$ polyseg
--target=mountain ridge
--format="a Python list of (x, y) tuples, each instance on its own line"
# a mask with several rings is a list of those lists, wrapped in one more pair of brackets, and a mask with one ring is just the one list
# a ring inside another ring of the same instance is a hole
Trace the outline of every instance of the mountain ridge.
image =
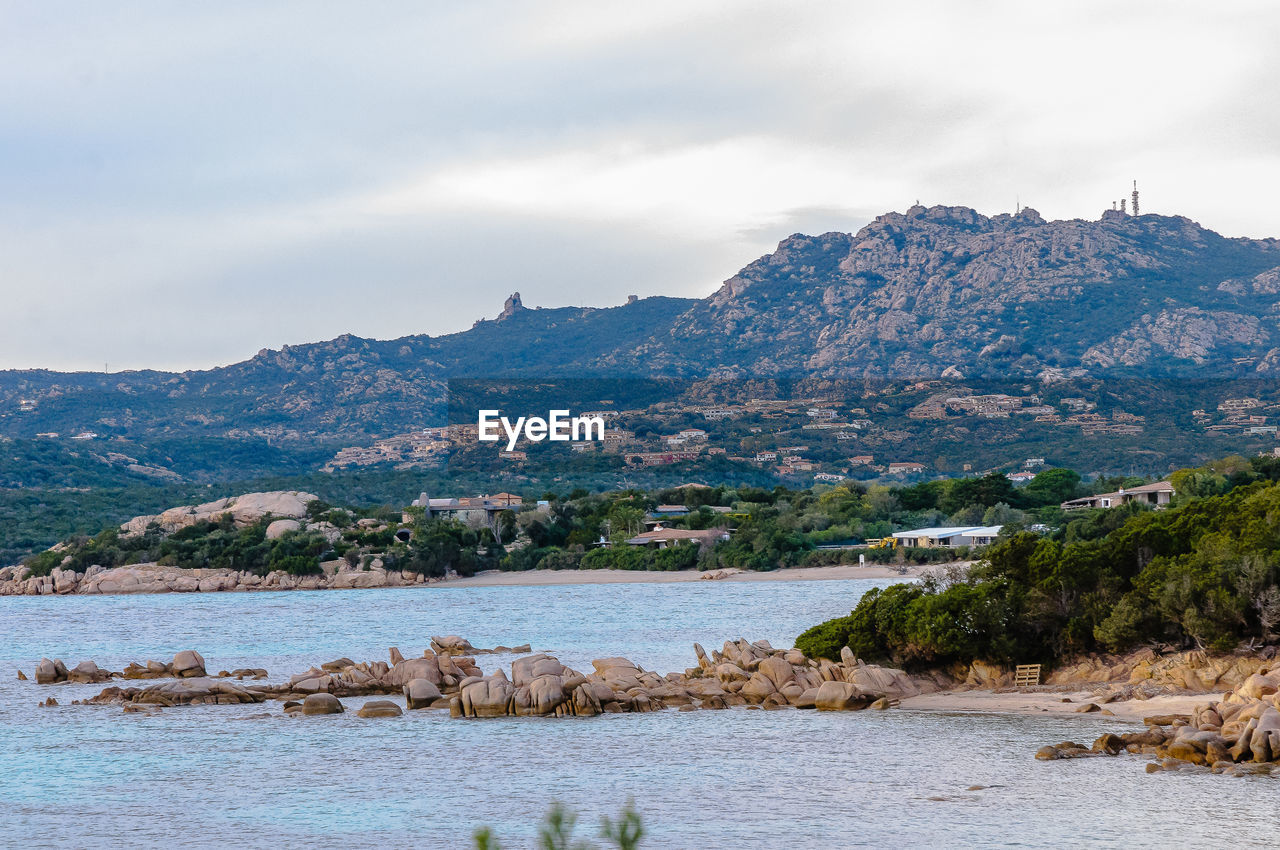
[(988, 217), (964, 206), (916, 207), (879, 216), (856, 233), (794, 234), (735, 274), (704, 300), (652, 296), (612, 307), (526, 308), (513, 296), (499, 316), (452, 334), (377, 340), (346, 334), (327, 341), (265, 349), (246, 361), (206, 370), (103, 372), (0, 371), (0, 433), (11, 437), (79, 428), (165, 434), (192, 433), (236, 439), (250, 435), (281, 440), (393, 433), (441, 418), (447, 379), (461, 377), (665, 376), (730, 381), (768, 376), (895, 380), (986, 375), (1045, 380), (1088, 374), (1152, 377), (1179, 374), (1268, 375), (1280, 367), (1280, 241), (1223, 237), (1181, 216), (1105, 214), (1098, 220), (1045, 221), (1034, 209)]

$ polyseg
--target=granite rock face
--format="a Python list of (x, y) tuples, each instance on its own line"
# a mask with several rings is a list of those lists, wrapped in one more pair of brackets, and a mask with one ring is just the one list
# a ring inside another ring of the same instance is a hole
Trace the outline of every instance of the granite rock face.
[(270, 491), (228, 497), (197, 505), (175, 507), (156, 515), (136, 517), (121, 525), (121, 533), (126, 536), (142, 534), (153, 522), (168, 534), (203, 521), (215, 522), (228, 515), (238, 527), (244, 527), (267, 516), (289, 519), (305, 518), (308, 503), (318, 498), (313, 494), (297, 491)]
[[(1273, 318), (1280, 289), (1280, 248), (1275, 240), (1226, 239), (1182, 217), (1105, 215), (1098, 221), (1045, 221), (1033, 210), (988, 217), (964, 207), (919, 207), (880, 216), (856, 234), (795, 235), (724, 283), (719, 291), (676, 320), (667, 337), (705, 362), (759, 376), (804, 371), (825, 375), (918, 376), (1011, 370), (1034, 375), (1047, 368), (1192, 367), (1242, 356), (1262, 370), (1267, 352), (1280, 343), (1280, 333)], [(682, 361), (674, 353), (661, 352), (655, 361), (674, 366)]]

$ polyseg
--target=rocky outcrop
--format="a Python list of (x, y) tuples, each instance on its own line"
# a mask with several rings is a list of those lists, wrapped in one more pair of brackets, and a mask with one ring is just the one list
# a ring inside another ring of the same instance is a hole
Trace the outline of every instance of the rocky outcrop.
[(436, 684), (424, 679), (413, 679), (404, 685), (403, 690), (407, 706), (410, 710), (425, 709), (436, 707), (436, 703), (442, 699), (442, 693)]
[(824, 710), (860, 710), (882, 699), (886, 707), (898, 698), (919, 693), (920, 687), (902, 671), (867, 665), (850, 656), (838, 664), (825, 660), (812, 660), (795, 650), (776, 650), (763, 641), (752, 643), (742, 640), (726, 642), (722, 651), (709, 653), (695, 644), (698, 666), (680, 673), (656, 674), (620, 657), (595, 659), (592, 672), (584, 673), (567, 668), (550, 655), (533, 655), (513, 662), (510, 678), (500, 670), (480, 680), (464, 682), (461, 694), (450, 704), (453, 715), (461, 717), (532, 716), (590, 716), (606, 712), (646, 712), (675, 706), (683, 710), (718, 709), (735, 706), (818, 708)]
[[(664, 675), (644, 669), (624, 657), (596, 658), (589, 672), (573, 670), (548, 654), (532, 654), (513, 660), (509, 673), (499, 669), (486, 677), (470, 657), (427, 649), (421, 658), (405, 659), (398, 649), (388, 651), (392, 661), (355, 662), (343, 657), (295, 675), (278, 685), (235, 683), (202, 675), (204, 662), (196, 652), (180, 653), (173, 664), (162, 666), (172, 676), (199, 670), (202, 674), (144, 688), (109, 687), (86, 703), (131, 706), (163, 705), (236, 704), (276, 699), (285, 701), (286, 714), (308, 713), (306, 706), (341, 706), (339, 698), (385, 695), (403, 696), (408, 709), (449, 708), (451, 716), (468, 718), (519, 717), (590, 717), (605, 713), (649, 712), (666, 708), (689, 710), (752, 706), (766, 709), (805, 708), (846, 711), (894, 705), (899, 697), (920, 693), (922, 686), (899, 670), (867, 665), (847, 653), (840, 663), (809, 659), (796, 650), (776, 650), (766, 642), (740, 639), (709, 653), (695, 643), (696, 667)], [(37, 669), (37, 677), (66, 679), (66, 667), (46, 659)], [(453, 636), (432, 638), (435, 648), (460, 650), (470, 643)], [(367, 716), (396, 716), (387, 706), (372, 703)]]
[(357, 716), (365, 718), (400, 717), (404, 712), (396, 703), (384, 700), (374, 700), (365, 703), (357, 712)]
[(532, 650), (527, 643), (521, 646), (509, 647), (500, 645), (490, 649), (475, 648), (467, 639), (454, 635), (448, 636), (436, 636), (431, 638), (431, 649), (438, 654), (443, 655), (517, 654), (522, 653), (528, 653)]
[(267, 516), (297, 519), (305, 517), (308, 503), (318, 499), (314, 494), (298, 491), (270, 491), (228, 497), (197, 505), (174, 507), (159, 514), (135, 517), (120, 526), (121, 533), (127, 536), (140, 534), (153, 525), (168, 534), (203, 521), (216, 522), (227, 516), (239, 527), (247, 526)]
[(1100, 655), (1082, 659), (1054, 670), (1045, 680), (1046, 685), (1058, 687), (1074, 687), (1104, 684), (1115, 686), (1134, 686), (1128, 689), (1120, 688), (1122, 696), (1152, 696), (1160, 694), (1219, 692), (1236, 688), (1257, 671), (1272, 666), (1271, 652), (1212, 656), (1202, 651), (1188, 651), (1161, 655), (1150, 649), (1144, 649), (1122, 656)]
[[(36, 667), (35, 676), (37, 684), (72, 683), (100, 683), (114, 678), (129, 679), (190, 678), (207, 676), (204, 658), (195, 650), (185, 650), (176, 654), (169, 664), (147, 660), (144, 664), (130, 663), (122, 672), (112, 672), (101, 668), (91, 660), (81, 662), (69, 670), (61, 660), (42, 659)], [(266, 670), (240, 670), (235, 673), (224, 672), (219, 675), (224, 678), (237, 677), (265, 678)]]
[(1280, 668), (1272, 669), (1264, 665), (1219, 700), (1200, 706), (1190, 715), (1165, 715), (1145, 718), (1147, 729), (1143, 732), (1103, 735), (1089, 747), (1067, 742), (1041, 748), (1035, 758), (1046, 760), (1118, 754), (1124, 752), (1144, 754), (1156, 760), (1147, 766), (1148, 773), (1166, 770), (1200, 770), (1237, 775), (1250, 775), (1280, 771)]
[(171, 706), (188, 705), (234, 705), (264, 702), (268, 697), (266, 689), (246, 686), (224, 679), (203, 677), (173, 681), (141, 688), (108, 687), (97, 696), (83, 702), (87, 704), (145, 705)]
[(18, 595), (117, 594), (271, 591), (290, 590), (329, 590), (419, 586), (440, 581), (414, 573), (385, 569), (376, 566), (365, 569), (352, 568), (344, 561), (332, 561), (321, 564), (322, 572), (314, 575), (292, 575), (283, 571), (272, 571), (265, 575), (228, 569), (190, 569), (147, 563), (106, 569), (99, 566), (88, 567), (83, 573), (57, 568), (49, 576), (31, 577), (28, 567), (7, 567), (0, 571), (0, 596)]
[[(880, 377), (1037, 373), (1046, 368), (1191, 368), (1210, 364), (1229, 370), (1252, 367), (1278, 341), (1273, 323), (1261, 318), (1276, 309), (1276, 263), (1280, 247), (1274, 240), (1228, 240), (1181, 217), (1104, 215), (1099, 221), (1046, 221), (1033, 211), (987, 217), (965, 207), (920, 206), (882, 215), (855, 234), (794, 235), (726, 281), (720, 290), (677, 318), (659, 339), (680, 341), (680, 350), (654, 345), (645, 354), (650, 366), (725, 368), (754, 376), (807, 372), (823, 376), (860, 375)], [(1244, 275), (1224, 282), (1224, 267)]]
[(326, 693), (318, 693), (307, 696), (302, 702), (300, 709), (300, 713), (308, 716), (338, 714), (343, 713), (345, 709), (341, 702), (335, 697)]
[[(1275, 650), (1269, 649), (1254, 653), (1211, 655), (1202, 651), (1167, 652), (1162, 654), (1146, 648), (1124, 655), (1091, 655), (1077, 659), (1048, 672), (1041, 684), (1045, 689), (1066, 691), (1089, 690), (1110, 699), (1145, 699), (1162, 695), (1203, 694), (1233, 689), (1258, 670), (1274, 664)], [(1012, 668), (976, 661), (969, 666), (935, 675), (940, 685), (949, 674), (956, 681), (955, 690), (999, 690), (1014, 687), (1014, 677)]]
[(1216, 349), (1238, 350), (1243, 347), (1265, 348), (1272, 338), (1256, 316), (1220, 310), (1204, 310), (1194, 307), (1160, 311), (1154, 315), (1142, 315), (1132, 326), (1115, 336), (1088, 349), (1081, 357), (1083, 365), (1109, 368), (1115, 366), (1136, 366), (1171, 357), (1202, 364), (1212, 357)]

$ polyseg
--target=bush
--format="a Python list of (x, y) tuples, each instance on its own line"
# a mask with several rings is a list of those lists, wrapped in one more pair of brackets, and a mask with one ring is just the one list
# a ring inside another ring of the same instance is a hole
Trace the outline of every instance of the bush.
[(835, 661), (839, 661), (841, 649), (849, 644), (850, 638), (856, 628), (853, 614), (830, 620), (810, 628), (795, 639), (795, 648), (811, 658), (825, 658)]

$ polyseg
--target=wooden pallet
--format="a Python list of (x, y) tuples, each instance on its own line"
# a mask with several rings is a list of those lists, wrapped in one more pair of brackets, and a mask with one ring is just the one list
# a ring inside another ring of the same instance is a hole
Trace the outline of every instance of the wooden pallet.
[(1014, 683), (1015, 687), (1032, 687), (1040, 685), (1041, 668), (1041, 664), (1032, 664), (1028, 665), (1017, 665), (1015, 669), (1015, 679)]

